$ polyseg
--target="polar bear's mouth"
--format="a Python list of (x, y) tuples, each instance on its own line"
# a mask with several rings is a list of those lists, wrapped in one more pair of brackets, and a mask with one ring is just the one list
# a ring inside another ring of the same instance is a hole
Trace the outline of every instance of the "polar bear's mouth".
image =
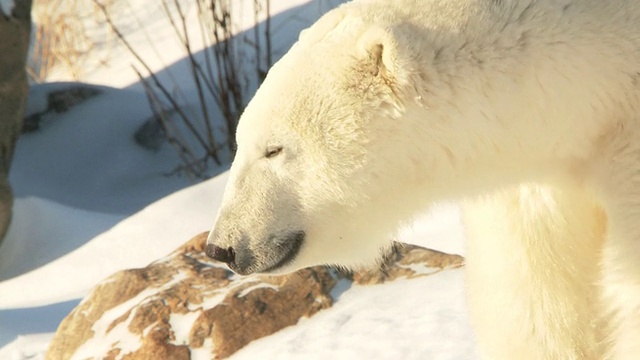
[(241, 275), (248, 275), (254, 273), (278, 273), (278, 270), (293, 262), (300, 251), (305, 239), (305, 231), (295, 231), (284, 236), (271, 238), (264, 248), (259, 250), (256, 249), (250, 250), (247, 242), (242, 242), (237, 245), (233, 256), (226, 262), (230, 269)]
[(301, 248), (305, 238), (305, 231), (298, 231), (290, 234), (281, 243), (276, 246), (276, 252), (280, 255), (276, 261), (272, 265), (267, 265), (265, 269), (259, 271), (259, 272), (266, 273), (273, 272), (291, 263), (297, 256)]

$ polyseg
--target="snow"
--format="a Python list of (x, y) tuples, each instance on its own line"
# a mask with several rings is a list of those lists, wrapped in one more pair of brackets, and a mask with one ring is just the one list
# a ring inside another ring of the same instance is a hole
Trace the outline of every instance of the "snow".
[(211, 360), (214, 346), (212, 338), (207, 338), (204, 342), (202, 347), (196, 349), (192, 349), (190, 352), (191, 360)]
[[(211, 169), (220, 176), (195, 184), (182, 175), (167, 176), (178, 164), (178, 156), (166, 143), (156, 151), (145, 150), (134, 142), (132, 135), (151, 115), (142, 88), (130, 66), (133, 61), (122, 47), (98, 46), (87, 63), (83, 81), (93, 83), (101, 93), (62, 113), (49, 112), (41, 117), (40, 130), (22, 135), (18, 142), (10, 174), (10, 180), (16, 196), (12, 221), (8, 234), (0, 246), (0, 360), (41, 359), (59, 323), (97, 283), (119, 270), (143, 266), (168, 254), (196, 234), (210, 229), (220, 203), (227, 177), (224, 167)], [(465, 312), (463, 269), (457, 269), (376, 286), (358, 286), (342, 280), (333, 290), (334, 306), (277, 333), (252, 343), (231, 358), (236, 359), (323, 359), (329, 357), (363, 359), (476, 359), (475, 344)], [(114, 15), (145, 58), (154, 59), (152, 67), (162, 79), (188, 79), (184, 56), (155, 1), (146, 0), (138, 2), (114, 1)], [(452, 204), (441, 204), (401, 231), (397, 240), (464, 255), (464, 236), (458, 208)], [(336, 0), (271, 1), (276, 55), (284, 53), (299, 31), (340, 1)], [(45, 83), (31, 87), (27, 115), (46, 111), (48, 92), (73, 86), (70, 75), (58, 68)], [(119, 341), (131, 350), (139, 346), (139, 339), (126, 330), (125, 321), (120, 329), (109, 333), (109, 342)], [(170, 321), (177, 326), (176, 343), (185, 342), (193, 315), (172, 315)], [(192, 359), (210, 359), (213, 345), (208, 339), (202, 348), (192, 350)], [(240, 16), (250, 19), (239, 24), (239, 30), (250, 30), (254, 13), (246, 8), (251, 1), (237, 1), (245, 7)], [(86, 343), (77, 356), (87, 357), (107, 343)], [(214, 306), (224, 298), (224, 292), (206, 297), (203, 309)], [(119, 306), (104, 314), (103, 322), (123, 314)], [(193, 85), (185, 85), (184, 94), (193, 94)], [(4, 12), (13, 1), (0, 0)], [(97, 322), (94, 331), (103, 331), (104, 324)], [(93, 66), (108, 57), (108, 65)], [(138, 296), (153, 296), (153, 290)]]
[[(178, 157), (170, 146), (164, 146), (155, 152), (141, 148), (133, 139), (133, 134), (151, 115), (145, 94), (138, 91), (98, 87), (102, 93), (85, 101), (62, 114), (50, 113), (43, 115), (39, 131), (25, 134), (19, 139), (10, 174), (10, 181), (17, 197), (34, 196), (47, 199), (72, 207), (92, 211), (121, 214), (129, 214), (140, 209), (162, 195), (176, 191), (190, 184), (187, 178), (163, 176), (178, 166)], [(64, 89), (70, 87), (65, 82), (33, 86), (28, 99), (28, 115), (46, 109), (45, 100), (46, 94), (54, 89)]]
[(272, 289), (273, 290), (278, 291), (278, 287), (270, 284), (262, 283), (258, 283), (258, 284), (248, 287), (241, 292), (237, 297), (241, 298), (247, 295), (251, 292), (257, 289), (264, 288)]
[(13, 9), (15, 5), (14, 0), (0, 0), (0, 11), (6, 16), (11, 16)]
[(53, 335), (53, 333), (44, 333), (40, 334), (33, 334), (22, 336), (24, 335), (19, 336), (11, 343), (0, 350), (0, 354), (4, 360), (20, 360), (24, 359), (35, 360), (40, 360), (44, 359), (44, 354)]
[[(123, 216), (97, 213), (70, 207), (45, 199), (33, 197), (25, 197), (17, 200), (13, 209), (13, 221), (0, 251), (0, 280), (7, 280), (40, 267), (72, 251), (88, 240), (107, 230), (123, 218)], [(2, 296), (0, 303), (7, 300), (8, 296)]]
[(174, 313), (170, 315), (169, 322), (171, 326), (175, 339), (172, 340), (171, 343), (177, 345), (183, 345), (188, 344), (190, 332), (194, 323), (201, 314), (200, 312), (188, 312), (190, 313), (182, 314)]

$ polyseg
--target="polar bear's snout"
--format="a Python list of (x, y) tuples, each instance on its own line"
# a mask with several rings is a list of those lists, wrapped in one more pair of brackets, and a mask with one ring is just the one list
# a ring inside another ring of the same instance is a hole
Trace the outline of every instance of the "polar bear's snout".
[(286, 266), (292, 263), (299, 253), (303, 245), (305, 238), (305, 231), (292, 231), (278, 235), (272, 235), (260, 241), (250, 241), (245, 235), (234, 241), (231, 241), (232, 245), (226, 247), (215, 245), (219, 243), (216, 239), (219, 235), (219, 232), (213, 231), (210, 236), (205, 249), (206, 255), (215, 260), (226, 264), (233, 271), (241, 275), (248, 275), (254, 273), (276, 273)]
[(231, 247), (227, 248), (227, 249), (219, 247), (213, 244), (207, 244), (205, 251), (206, 255), (215, 260), (223, 263), (230, 264), (234, 262), (235, 258), (235, 250)]

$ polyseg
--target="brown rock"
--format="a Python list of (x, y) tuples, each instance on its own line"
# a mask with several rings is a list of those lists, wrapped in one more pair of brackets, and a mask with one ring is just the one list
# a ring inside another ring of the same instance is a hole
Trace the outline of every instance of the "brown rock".
[[(95, 288), (60, 324), (59, 329), (64, 329), (64, 333), (57, 333), (49, 348), (48, 352), (56, 356), (46, 356), (51, 359), (68, 359), (83, 342), (94, 334), (91, 327), (105, 312), (137, 295), (148, 287), (148, 276), (140, 269), (119, 272), (110, 277)], [(116, 319), (111, 325), (116, 326), (119, 320), (123, 321), (126, 319)]]
[(47, 107), (42, 111), (30, 114), (23, 119), (21, 132), (26, 133), (37, 131), (40, 127), (40, 124), (44, 116), (53, 112), (58, 113), (62, 113), (92, 97), (94, 97), (102, 93), (102, 89), (96, 86), (81, 84), (73, 85), (60, 85), (60, 89), (54, 90), (48, 93), (47, 98)]
[(189, 360), (191, 357), (189, 347), (186, 345), (175, 345), (170, 343), (172, 339), (171, 328), (166, 326), (159, 326), (152, 328), (142, 340), (142, 346), (134, 352), (127, 354), (122, 357), (123, 360), (152, 359), (183, 360)]
[(383, 261), (380, 268), (360, 271), (352, 274), (353, 281), (359, 284), (368, 285), (379, 284), (395, 280), (399, 278), (412, 278), (430, 275), (446, 269), (458, 268), (464, 265), (464, 258), (459, 255), (445, 253), (413, 245), (395, 242), (392, 250)]
[[(63, 320), (49, 347), (46, 359), (67, 359), (74, 355), (81, 358), (166, 359), (190, 359), (192, 351), (203, 351), (215, 359), (226, 358), (250, 342), (297, 323), (301, 317), (309, 317), (333, 304), (330, 293), (341, 275), (327, 267), (315, 267), (284, 276), (258, 276), (240, 277), (204, 256), (206, 232), (195, 237), (168, 256), (142, 269), (125, 270), (112, 276), (100, 284)], [(361, 284), (376, 284), (402, 277), (411, 278), (428, 275), (446, 268), (462, 266), (462, 258), (410, 245), (398, 246), (388, 257), (384, 266), (380, 269), (352, 274), (346, 277)]]
[(59, 113), (68, 111), (71, 107), (75, 106), (84, 101), (101, 93), (101, 90), (96, 87), (81, 84), (67, 88), (53, 91), (48, 96), (48, 109)]

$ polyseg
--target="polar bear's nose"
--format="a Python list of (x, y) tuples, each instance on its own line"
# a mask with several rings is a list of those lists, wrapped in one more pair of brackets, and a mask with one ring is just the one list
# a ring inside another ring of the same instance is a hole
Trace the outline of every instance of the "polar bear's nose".
[(232, 247), (225, 249), (217, 246), (213, 244), (207, 244), (205, 251), (206, 255), (215, 260), (229, 264), (234, 262), (235, 258), (235, 252)]

